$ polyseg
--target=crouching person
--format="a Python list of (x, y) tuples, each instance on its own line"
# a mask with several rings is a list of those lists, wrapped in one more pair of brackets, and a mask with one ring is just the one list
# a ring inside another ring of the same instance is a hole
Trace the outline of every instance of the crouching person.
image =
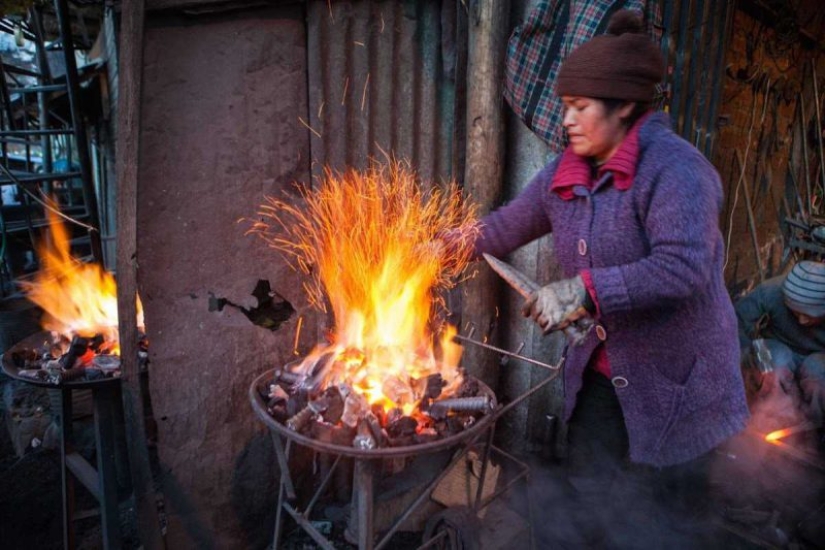
[(788, 274), (765, 281), (752, 292), (738, 301), (735, 306), (739, 327), (739, 337), (743, 355), (743, 371), (749, 398), (780, 390), (786, 393), (801, 392), (802, 406), (807, 417), (814, 422), (821, 422), (825, 413), (825, 263), (802, 260)]

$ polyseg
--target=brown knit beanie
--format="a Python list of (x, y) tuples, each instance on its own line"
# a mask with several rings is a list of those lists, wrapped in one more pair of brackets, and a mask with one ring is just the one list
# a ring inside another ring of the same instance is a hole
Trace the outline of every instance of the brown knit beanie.
[(557, 76), (556, 96), (575, 96), (618, 99), (632, 101), (649, 102), (653, 100), (656, 85), (662, 81), (664, 74), (664, 59), (658, 47), (644, 32), (642, 17), (636, 12), (622, 9), (616, 12), (610, 19), (606, 34), (594, 37), (576, 49), (563, 61)]

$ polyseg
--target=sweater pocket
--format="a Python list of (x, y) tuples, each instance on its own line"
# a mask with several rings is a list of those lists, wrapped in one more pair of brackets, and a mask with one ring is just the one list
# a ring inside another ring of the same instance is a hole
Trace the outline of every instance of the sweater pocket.
[(696, 416), (701, 417), (701, 412), (724, 398), (728, 387), (726, 380), (721, 379), (711, 365), (703, 357), (697, 357), (692, 366), (687, 380), (682, 384), (675, 383), (657, 371), (657, 378), (656, 383), (659, 387), (659, 395), (668, 397), (660, 403), (667, 419), (664, 428), (656, 442), (654, 449), (657, 453), (667, 442), (675, 427), (679, 426), (678, 430), (683, 430), (687, 427), (685, 423), (699, 422)]

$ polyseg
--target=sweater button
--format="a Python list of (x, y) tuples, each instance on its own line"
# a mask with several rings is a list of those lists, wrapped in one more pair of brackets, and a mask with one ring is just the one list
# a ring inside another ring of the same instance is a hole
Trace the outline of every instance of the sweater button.
[(583, 256), (587, 254), (587, 244), (585, 240), (581, 238), (578, 242), (578, 251), (579, 255)]
[(629, 383), (627, 379), (625, 377), (619, 376), (615, 376), (617, 377), (613, 377), (611, 381), (615, 388), (622, 388), (627, 387)]
[(595, 328), (596, 335), (599, 340), (603, 342), (607, 339), (607, 334), (605, 328), (601, 325), (596, 325)]

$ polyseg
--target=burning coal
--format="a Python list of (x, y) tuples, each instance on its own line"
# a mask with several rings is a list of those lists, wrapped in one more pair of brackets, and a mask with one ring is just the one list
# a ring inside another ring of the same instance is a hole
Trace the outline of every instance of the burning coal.
[[(433, 387), (438, 386), (437, 396), (451, 396), (460, 389), (463, 379), (459, 364), (462, 349), (451, 340), (455, 330), (436, 322), (435, 306), (440, 304), (439, 292), (456, 284), (470, 260), (472, 236), (477, 230), (475, 208), (463, 200), (456, 184), (424, 189), (412, 171), (399, 162), (386, 165), (373, 164), (367, 171), (326, 172), (316, 188), (298, 187), (300, 201), (287, 201), (269, 197), (258, 212), (260, 219), (249, 231), (262, 237), (273, 248), (281, 252), (291, 266), (310, 277), (305, 287), (311, 304), (324, 312), (331, 310), (335, 325), (328, 342), (321, 344), (283, 375), (292, 380), (289, 388), (309, 394), (307, 417), (329, 417), (329, 412), (312, 400), (326, 391), (337, 391), (341, 402), (358, 408), (357, 418), (369, 418), (368, 412), (383, 417), (399, 413), (402, 417), (421, 416), (422, 403), (433, 400)], [(451, 235), (450, 247), (438, 244), (445, 233)], [(384, 426), (387, 418), (378, 418), (378, 424)]]
[[(20, 283), (27, 298), (45, 310), (41, 325), (52, 334), (40, 349), (17, 353), (15, 360), (22, 369), (21, 375), (54, 383), (74, 379), (118, 375), (120, 363), (119, 356), (120, 352), (117, 313), (117, 287), (114, 277), (100, 265), (85, 263), (71, 255), (69, 236), (58, 215), (48, 210), (49, 230), (36, 249), (42, 266), (32, 281)], [(138, 326), (143, 326), (142, 305), (137, 298)], [(146, 360), (145, 352), (146, 342), (142, 339), (142, 361)]]

